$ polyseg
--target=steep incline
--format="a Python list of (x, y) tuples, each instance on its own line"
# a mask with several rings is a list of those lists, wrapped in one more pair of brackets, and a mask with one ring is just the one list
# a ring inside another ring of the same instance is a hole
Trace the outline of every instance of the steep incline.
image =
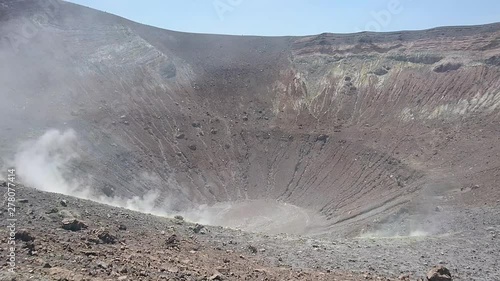
[[(63, 2), (25, 1), (5, 1), (0, 7), (1, 61), (0, 74), (3, 120), (0, 129), (10, 132), (2, 138), (2, 154), (11, 156), (19, 141), (40, 136), (49, 128), (72, 128), (77, 132), (81, 158), (71, 166), (72, 175), (92, 176), (92, 185), (110, 196), (142, 195), (148, 190), (161, 190), (161, 198), (168, 198), (172, 209), (182, 211), (199, 205), (253, 199), (274, 199), (326, 216), (329, 226), (344, 223), (359, 223), (360, 227), (405, 206), (411, 210), (427, 209), (427, 204), (493, 204), (500, 198), (495, 183), (499, 180), (500, 25), (440, 28), (426, 31), (385, 33), (331, 34), (303, 37), (257, 37), (187, 34), (145, 26), (111, 15)], [(24, 36), (27, 22), (33, 29), (32, 35)]]

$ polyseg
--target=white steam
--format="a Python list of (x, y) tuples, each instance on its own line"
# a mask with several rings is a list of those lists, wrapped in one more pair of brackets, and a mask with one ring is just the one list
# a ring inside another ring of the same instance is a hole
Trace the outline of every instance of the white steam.
[(149, 213), (160, 216), (168, 216), (168, 212), (165, 207), (160, 208), (158, 205), (166, 206), (163, 204), (157, 204), (160, 196), (160, 192), (156, 191), (151, 191), (142, 196), (135, 196), (131, 198), (126, 198), (118, 196), (110, 197), (104, 195), (96, 196), (92, 196), (88, 199), (99, 202), (105, 204), (117, 207), (121, 207), (132, 210), (145, 213)]
[(21, 145), (14, 158), (14, 164), (19, 181), (28, 186), (44, 191), (58, 193), (86, 199), (113, 206), (166, 217), (176, 214), (182, 215), (188, 221), (214, 225), (221, 225), (251, 231), (265, 232), (274, 234), (284, 232), (304, 234), (312, 230), (319, 229), (328, 223), (322, 217), (314, 215), (305, 209), (271, 200), (253, 200), (247, 201), (219, 203), (212, 206), (204, 205), (185, 207), (181, 210), (173, 211), (174, 200), (175, 196), (167, 196), (164, 186), (176, 187), (176, 182), (166, 182), (154, 174), (142, 172), (130, 182), (130, 186), (148, 186), (154, 189), (141, 196), (136, 196), (129, 198), (118, 196), (111, 197), (92, 187), (92, 178), (88, 174), (85, 179), (80, 178), (75, 168), (79, 163), (80, 157), (86, 156), (78, 153), (82, 150), (78, 143), (77, 134), (72, 130), (62, 131), (51, 129), (36, 140), (30, 141)]
[[(78, 180), (70, 168), (72, 163), (79, 159), (77, 136), (74, 130), (70, 129), (63, 132), (52, 128), (36, 140), (23, 143), (19, 148), (14, 158), (14, 165), (21, 182), (26, 185), (44, 191), (58, 193), (91, 200), (110, 205), (129, 209), (142, 212), (165, 216), (167, 215), (166, 206), (166, 202), (159, 203), (160, 192), (156, 191), (152, 191), (148, 192), (142, 196), (136, 196), (132, 198), (125, 198), (117, 196), (113, 197), (109, 197), (91, 187), (90, 180)], [(144, 172), (137, 181), (150, 181), (155, 180), (155, 177)]]
[(68, 130), (62, 133), (57, 130), (48, 130), (45, 134), (35, 141), (29, 141), (22, 144), (15, 156), (14, 165), (19, 176), (27, 186), (31, 186), (44, 191), (54, 192), (79, 197), (88, 197), (87, 190), (80, 185), (82, 184), (75, 180), (66, 177), (67, 164), (79, 157), (76, 151), (76, 133), (72, 130)]
[(423, 237), (428, 236), (431, 234), (427, 232), (422, 230), (412, 230), (408, 233), (395, 231), (393, 230), (376, 230), (378, 231), (365, 232), (360, 234), (358, 238), (395, 238), (416, 237)]

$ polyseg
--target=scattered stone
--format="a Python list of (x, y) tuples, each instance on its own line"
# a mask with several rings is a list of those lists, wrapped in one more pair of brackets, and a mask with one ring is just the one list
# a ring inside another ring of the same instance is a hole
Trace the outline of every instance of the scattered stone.
[(254, 252), (254, 254), (258, 252), (257, 248), (255, 246), (251, 245), (249, 245), (248, 248), (253, 254)]
[(197, 128), (201, 127), (200, 123), (198, 122), (194, 122), (190, 125), (193, 125), (191, 126)]
[(98, 232), (97, 236), (102, 243), (107, 244), (115, 244), (117, 241), (118, 240), (116, 236), (113, 235), (106, 230), (105, 230)]
[(193, 229), (194, 232), (196, 233), (200, 233), (200, 232), (204, 227), (204, 226), (200, 224), (196, 224), (194, 228)]
[(328, 138), (328, 135), (322, 134), (318, 136), (317, 137), (316, 141), (321, 141), (326, 142)]
[(18, 199), (17, 202), (22, 203), (28, 203), (28, 199)]
[(171, 236), (167, 238), (166, 243), (167, 247), (177, 247), (180, 241), (179, 240), (176, 234), (172, 234)]
[(98, 268), (107, 269), (109, 266), (106, 262), (102, 261), (97, 261), (97, 266)]
[(128, 273), (128, 269), (127, 266), (123, 265), (125, 266), (122, 266), (122, 267), (118, 269), (118, 273), (124, 274)]
[(175, 218), (174, 219), (182, 221), (184, 220), (183, 216), (179, 215), (177, 215), (173, 217)]
[(458, 70), (458, 69), (462, 67), (462, 64), (460, 63), (444, 63), (446, 64), (441, 64), (437, 66), (433, 69), (434, 72), (441, 73)]
[(98, 251), (88, 250), (83, 250), (80, 252), (86, 256), (99, 256), (99, 252)]
[(427, 273), (427, 280), (430, 281), (452, 281), (451, 273), (450, 272), (446, 267), (441, 266), (437, 266), (433, 268)]
[(53, 267), (49, 264), (51, 263), (45, 262), (43, 266), (43, 268), (51, 268)]
[(223, 278), (222, 274), (218, 273), (216, 273), (210, 277), (209, 276), (209, 280), (223, 280)]
[[(407, 274), (403, 274), (399, 276), (398, 279), (404, 281), (410, 281), (410, 276)], [(364, 278), (368, 279), (367, 277)]]
[(60, 205), (64, 207), (67, 207), (67, 200), (64, 199), (60, 201)]
[(193, 144), (191, 145), (189, 145), (188, 148), (194, 151), (197, 149), (197, 146)]
[(212, 128), (210, 132), (212, 133), (210, 134), (214, 134), (214, 135), (218, 133), (218, 130), (213, 128)]
[(216, 269), (217, 273), (223, 274), (225, 275), (229, 275), (230, 273), (230, 269), (225, 267), (217, 267)]
[(57, 213), (60, 211), (56, 208), (51, 208), (50, 210), (46, 211), (46, 214), (50, 214)]
[(62, 222), (62, 228), (67, 230), (74, 231), (79, 231), (88, 227), (85, 223), (76, 219), (64, 219)]
[(118, 228), (119, 230), (123, 230), (123, 231), (127, 230), (127, 227), (125, 225), (121, 224), (120, 224)]
[(15, 237), (16, 240), (20, 240), (25, 242), (32, 241), (35, 239), (26, 229), (21, 229), (16, 232)]
[[(52, 276), (53, 277), (49, 278), (51, 280), (62, 280), (60, 281), (67, 280), (85, 280), (84, 276), (78, 273), (77, 273), (73, 270), (71, 270), (59, 267), (53, 267), (48, 270), (48, 274)], [(47, 279), (43, 279), (43, 280), (47, 280)]]
[(185, 138), (185, 134), (181, 133), (179, 135), (178, 133), (175, 137), (178, 139), (184, 139)]
[(28, 249), (28, 254), (33, 256), (37, 254), (37, 251), (35, 249), (35, 245), (33, 241), (27, 241), (24, 247), (24, 248)]

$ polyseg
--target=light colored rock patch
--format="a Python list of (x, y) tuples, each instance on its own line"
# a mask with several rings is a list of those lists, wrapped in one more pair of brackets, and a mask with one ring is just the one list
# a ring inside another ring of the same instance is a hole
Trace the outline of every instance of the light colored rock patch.
[(482, 113), (489, 114), (491, 113), (500, 106), (500, 93), (487, 93), (482, 95), (478, 94), (474, 97), (470, 99), (462, 99), (455, 103), (448, 103), (435, 106), (425, 106), (419, 110), (412, 109), (407, 107), (402, 110), (400, 116), (403, 121), (410, 121), (416, 119), (452, 119), (464, 116), (466, 116), (471, 113)]

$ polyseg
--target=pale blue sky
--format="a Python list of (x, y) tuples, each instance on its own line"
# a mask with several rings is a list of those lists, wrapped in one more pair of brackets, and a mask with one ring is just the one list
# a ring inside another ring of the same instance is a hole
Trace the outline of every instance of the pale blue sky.
[(375, 31), (387, 31), (425, 29), (440, 26), (484, 24), (485, 23), (500, 22), (500, 0), (361, 0), (357, 1), (339, 0), (141, 0), (69, 0), (72, 2), (121, 16), (134, 21), (166, 29), (189, 32), (243, 35), (302, 35), (317, 34), (325, 32), (346, 33), (368, 30)]

